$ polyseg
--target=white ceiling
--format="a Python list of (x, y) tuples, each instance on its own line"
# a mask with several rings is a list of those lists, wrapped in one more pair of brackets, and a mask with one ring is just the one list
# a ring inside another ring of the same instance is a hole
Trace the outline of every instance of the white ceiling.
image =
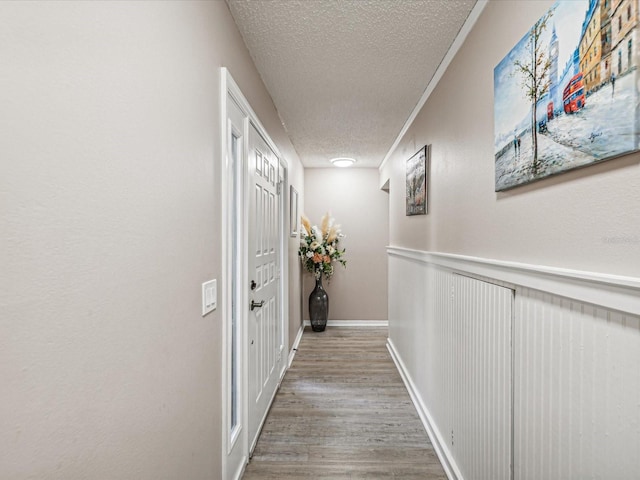
[(378, 167), (399, 134), (475, 4), (477, 0), (226, 0), (252, 57), (273, 100), (283, 123), (305, 167), (329, 167), (331, 157), (356, 157), (359, 167)]

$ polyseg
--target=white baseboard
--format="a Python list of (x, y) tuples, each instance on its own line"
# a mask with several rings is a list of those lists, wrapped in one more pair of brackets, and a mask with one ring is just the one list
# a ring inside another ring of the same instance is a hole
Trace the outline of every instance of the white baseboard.
[(412, 401), (423, 424), (430, 440), (447, 476), (451, 480), (463, 480), (463, 477), (450, 452), (447, 447), (444, 439), (437, 428), (430, 413), (424, 404), (416, 387), (406, 369), (402, 360), (398, 354), (392, 341), (389, 337), (387, 340), (387, 347), (409, 393)]
[[(388, 327), (389, 323), (388, 320), (327, 320), (327, 327), (374, 327), (379, 328)], [(311, 324), (309, 320), (304, 320), (304, 326), (310, 326)]]
[(287, 368), (290, 368), (298, 348), (303, 335), (304, 325), (301, 325), (299, 329), (289, 354)]

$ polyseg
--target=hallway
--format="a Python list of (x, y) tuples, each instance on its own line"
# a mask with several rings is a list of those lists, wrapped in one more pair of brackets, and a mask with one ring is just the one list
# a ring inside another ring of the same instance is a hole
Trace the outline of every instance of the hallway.
[(292, 365), (285, 377), (268, 416), (250, 463), (243, 478), (247, 480), (260, 479), (292, 479), (303, 478), (348, 479), (361, 478), (446, 479), (445, 474), (431, 445), (399, 374), (386, 348), (387, 330), (378, 328), (328, 328), (324, 333), (314, 333), (307, 326)]

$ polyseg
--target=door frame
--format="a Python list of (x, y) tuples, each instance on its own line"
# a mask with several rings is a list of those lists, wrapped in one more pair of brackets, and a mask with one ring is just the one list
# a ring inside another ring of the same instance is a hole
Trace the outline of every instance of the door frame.
[[(237, 357), (240, 361), (239, 398), (240, 431), (232, 438), (230, 430), (231, 376), (231, 323), (232, 287), (235, 282), (240, 303), (248, 306), (249, 292), (249, 277), (247, 269), (248, 247), (245, 233), (248, 232), (249, 203), (248, 180), (248, 139), (249, 123), (253, 125), (275, 154), (281, 167), (279, 205), (281, 221), (278, 228), (280, 298), (279, 319), (283, 340), (283, 349), (289, 346), (288, 304), (289, 292), (288, 269), (288, 224), (286, 210), (288, 203), (288, 165), (226, 67), (220, 67), (220, 136), (221, 166), (220, 170), (221, 208), (222, 292), (221, 297), (222, 339), (222, 398), (222, 479), (240, 479), (248, 460), (251, 449), (247, 432), (248, 410), (248, 390), (247, 309), (239, 308), (239, 337), (240, 351)], [(238, 220), (240, 239), (233, 238), (233, 218), (235, 195), (234, 176), (227, 143), (230, 129), (227, 118), (227, 97), (231, 97), (244, 115), (241, 164), (242, 202), (236, 210), (243, 217)], [(241, 442), (242, 457), (240, 466), (228, 465), (228, 456), (235, 442)], [(240, 249), (236, 258), (232, 258), (232, 244), (239, 239)], [(280, 382), (287, 368), (288, 362), (284, 361), (279, 377)], [(233, 277), (234, 262), (238, 277)]]

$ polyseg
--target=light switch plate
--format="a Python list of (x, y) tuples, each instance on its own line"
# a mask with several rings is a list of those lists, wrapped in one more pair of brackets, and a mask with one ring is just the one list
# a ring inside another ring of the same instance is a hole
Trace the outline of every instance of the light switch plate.
[(215, 278), (202, 284), (202, 315), (204, 316), (210, 312), (216, 309), (217, 303), (217, 282)]

